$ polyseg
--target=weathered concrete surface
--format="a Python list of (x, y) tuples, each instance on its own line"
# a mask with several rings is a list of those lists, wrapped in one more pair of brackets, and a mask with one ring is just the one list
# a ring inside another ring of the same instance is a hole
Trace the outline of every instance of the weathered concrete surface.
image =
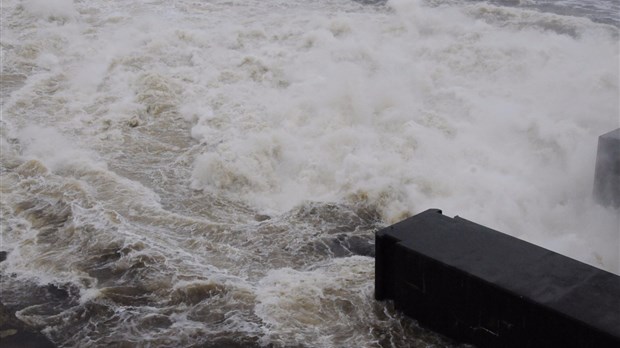
[(415, 319), (422, 325), (464, 343), (472, 343), (481, 347), (620, 347), (620, 277), (537, 246), (458, 217), (452, 218), (442, 215), (440, 210), (428, 210), (376, 233), (375, 296), (377, 300), (393, 300), (396, 308)]
[(598, 142), (597, 157), (595, 171), (595, 177), (593, 194), (596, 201), (605, 206), (612, 206), (620, 209), (620, 128), (600, 136)]

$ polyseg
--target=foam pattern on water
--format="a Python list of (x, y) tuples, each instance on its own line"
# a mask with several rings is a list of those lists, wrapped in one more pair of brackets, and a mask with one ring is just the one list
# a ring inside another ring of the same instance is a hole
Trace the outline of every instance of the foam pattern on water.
[(337, 0), (313, 1), (192, 1), (106, 2), (7, 0), (2, 3), (2, 116), (0, 169), (2, 248), (10, 256), (0, 264), (2, 300), (22, 318), (62, 346), (312, 346), (451, 346), (456, 344), (424, 330), (386, 304), (373, 301), (373, 233), (380, 227), (434, 206), (614, 272), (619, 271), (618, 211), (593, 204), (591, 194), (597, 136), (619, 125), (618, 28), (577, 16), (567, 16), (496, 2), (394, 1), (372, 3)]

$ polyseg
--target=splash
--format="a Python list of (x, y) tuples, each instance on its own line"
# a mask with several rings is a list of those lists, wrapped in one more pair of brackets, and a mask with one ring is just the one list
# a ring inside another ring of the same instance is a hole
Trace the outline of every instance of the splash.
[(372, 302), (374, 230), (433, 206), (614, 272), (620, 270), (618, 237), (619, 211), (593, 204), (591, 196), (597, 137), (618, 124), (618, 28), (579, 17), (538, 11), (528, 6), (505, 6), (500, 2), (392, 1), (370, 5), (344, 0), (304, 1), (47, 2), (6, 0), (2, 12), (2, 115), (0, 168), (2, 248), (9, 256), (1, 264), (3, 303), (60, 345), (245, 346), (399, 346), (456, 345), (399, 316), (389, 305)]

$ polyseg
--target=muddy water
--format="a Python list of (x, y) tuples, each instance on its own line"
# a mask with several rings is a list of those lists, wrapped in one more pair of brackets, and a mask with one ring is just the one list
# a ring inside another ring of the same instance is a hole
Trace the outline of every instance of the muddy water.
[(22, 320), (39, 329), (61, 347), (101, 346), (204, 347), (234, 346), (315, 347), (401, 347), (456, 346), (451, 341), (424, 330), (386, 304), (374, 302), (374, 232), (385, 225), (434, 206), (614, 272), (619, 272), (618, 211), (593, 204), (590, 196), (597, 136), (618, 125), (618, 31), (616, 26), (592, 21), (586, 16), (568, 16), (500, 2), (416, 1), (365, 2), (339, 1), (110, 1), (103, 3), (31, 0), (2, 2), (2, 117), (0, 173), (2, 248), (9, 256), (0, 265), (2, 300)]

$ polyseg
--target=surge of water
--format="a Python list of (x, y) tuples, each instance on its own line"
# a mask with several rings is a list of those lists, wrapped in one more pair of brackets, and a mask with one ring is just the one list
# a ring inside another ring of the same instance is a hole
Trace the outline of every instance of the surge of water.
[(2, 114), (0, 175), (2, 247), (10, 255), (0, 266), (2, 301), (60, 345), (245, 346), (449, 346), (455, 343), (423, 330), (385, 304), (373, 301), (373, 234), (376, 229), (432, 206), (536, 243), (613, 272), (620, 272), (619, 211), (594, 204), (591, 196), (597, 136), (619, 126), (619, 32), (613, 21), (594, 22), (578, 12), (544, 12), (544, 2), (411, 1), (359, 2), (340, 0), (306, 1), (81, 1), (3, 0), (2, 5)]

